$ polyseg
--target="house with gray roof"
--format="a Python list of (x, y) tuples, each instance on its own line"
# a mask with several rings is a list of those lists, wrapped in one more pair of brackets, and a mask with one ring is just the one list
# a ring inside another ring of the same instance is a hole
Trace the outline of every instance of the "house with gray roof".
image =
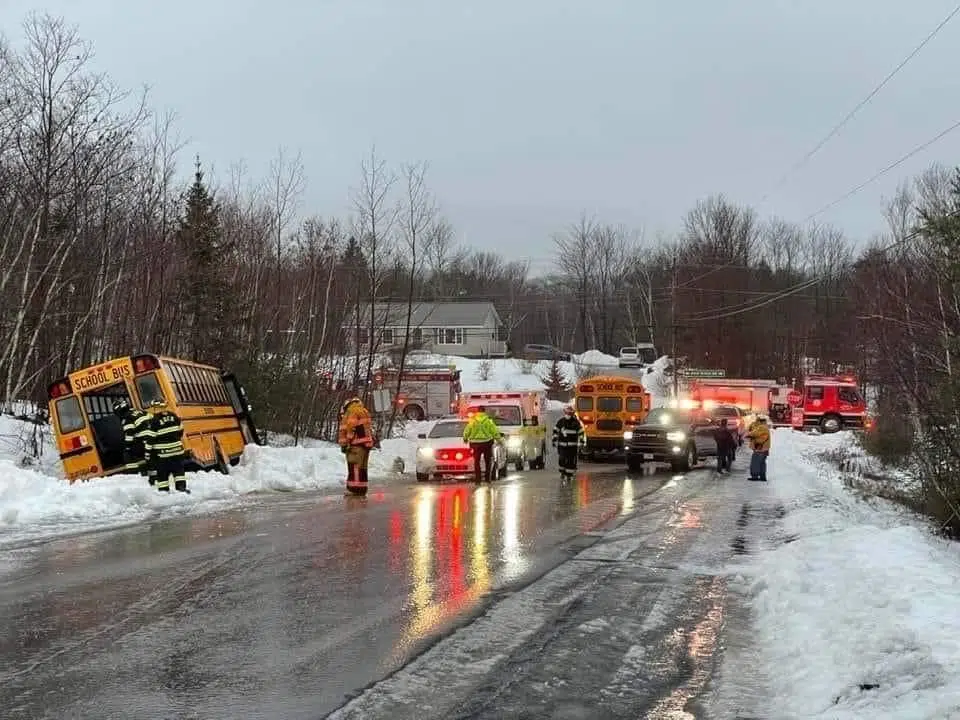
[[(507, 352), (507, 330), (493, 302), (414, 302), (410, 319), (409, 349), (420, 349), (442, 354), (476, 358), (485, 357), (504, 357)], [(407, 304), (402, 302), (383, 302), (375, 305), (371, 324), (371, 306), (367, 304), (360, 307), (358, 323), (356, 314), (351, 313), (343, 327), (345, 337), (355, 346), (358, 333), (360, 348), (366, 352), (373, 341), (375, 352), (387, 353), (401, 349), (404, 343), (404, 334), (407, 327)]]

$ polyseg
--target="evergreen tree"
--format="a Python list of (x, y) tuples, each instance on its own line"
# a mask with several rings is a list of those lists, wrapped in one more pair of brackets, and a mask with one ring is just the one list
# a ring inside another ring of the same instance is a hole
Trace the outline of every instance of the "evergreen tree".
[(188, 357), (195, 360), (223, 366), (234, 354), (234, 310), (236, 306), (225, 271), (227, 246), (224, 241), (218, 206), (205, 184), (200, 162), (198, 157), (194, 181), (185, 198), (185, 211), (176, 235), (185, 262), (180, 281), (180, 300), (186, 333)]
[(541, 376), (541, 380), (544, 384), (549, 399), (554, 400), (561, 400), (565, 401), (569, 399), (572, 389), (570, 382), (567, 379), (558, 359), (554, 359), (551, 363), (546, 373)]

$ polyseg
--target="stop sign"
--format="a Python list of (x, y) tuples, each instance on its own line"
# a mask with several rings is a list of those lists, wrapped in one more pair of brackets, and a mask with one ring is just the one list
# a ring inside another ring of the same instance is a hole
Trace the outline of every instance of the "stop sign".
[(787, 394), (788, 403), (792, 406), (800, 405), (802, 398), (802, 393), (796, 390), (792, 390)]

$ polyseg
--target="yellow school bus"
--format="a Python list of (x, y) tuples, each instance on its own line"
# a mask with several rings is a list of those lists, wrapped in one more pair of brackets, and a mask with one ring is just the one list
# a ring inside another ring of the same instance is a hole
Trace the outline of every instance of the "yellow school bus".
[(643, 422), (650, 409), (651, 397), (637, 378), (613, 376), (596, 376), (579, 381), (575, 389), (575, 411), (584, 428), (585, 446), (581, 448), (581, 454), (586, 458), (591, 458), (599, 454), (619, 454), (623, 452), (624, 431)]
[(71, 482), (115, 474), (124, 471), (124, 447), (122, 423), (111, 408), (118, 398), (127, 398), (132, 406), (146, 411), (154, 400), (163, 400), (181, 419), (184, 429), (184, 443), (189, 456), (188, 469), (218, 470), (226, 475), (230, 465), (237, 465), (247, 443), (262, 444), (252, 417), (246, 393), (235, 376), (214, 367), (176, 358), (144, 354), (116, 358), (73, 372), (49, 385), (48, 391), (50, 423), (66, 477)]

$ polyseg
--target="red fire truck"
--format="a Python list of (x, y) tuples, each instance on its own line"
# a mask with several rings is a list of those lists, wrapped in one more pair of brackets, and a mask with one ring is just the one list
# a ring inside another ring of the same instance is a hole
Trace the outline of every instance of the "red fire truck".
[(786, 395), (790, 388), (780, 384), (773, 380), (751, 379), (712, 378), (691, 380), (689, 386), (690, 399), (694, 404), (707, 410), (716, 405), (733, 405), (739, 407), (747, 417), (760, 414), (768, 415), (773, 424), (789, 425), (790, 421), (789, 407)]
[(384, 368), (378, 371), (374, 378), (375, 385), (390, 392), (403, 415), (408, 419), (416, 421), (443, 417), (457, 412), (457, 397), (461, 391), (460, 372), (455, 366), (437, 365), (439, 366), (412, 366), (404, 368), (400, 382), (400, 392), (396, 393), (399, 373), (398, 368)]
[(802, 391), (793, 391), (788, 398), (791, 406), (791, 426), (796, 430), (817, 429), (826, 434), (849, 428), (864, 428), (868, 426), (866, 401), (858, 386), (856, 378), (852, 375), (834, 376), (812, 375), (804, 378)]

